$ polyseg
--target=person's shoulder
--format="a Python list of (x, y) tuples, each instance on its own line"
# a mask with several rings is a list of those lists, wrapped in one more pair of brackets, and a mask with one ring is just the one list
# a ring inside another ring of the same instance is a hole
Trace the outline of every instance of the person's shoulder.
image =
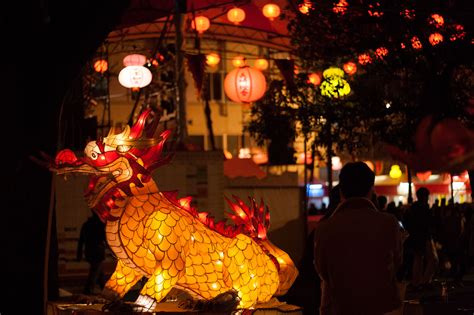
[(392, 214), (384, 212), (377, 211), (375, 214), (379, 219), (380, 221), (385, 223), (387, 224), (394, 225), (394, 226), (398, 225), (398, 219)]

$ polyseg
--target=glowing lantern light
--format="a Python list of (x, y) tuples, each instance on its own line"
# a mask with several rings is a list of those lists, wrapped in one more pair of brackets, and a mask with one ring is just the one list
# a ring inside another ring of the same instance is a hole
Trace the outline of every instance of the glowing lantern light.
[[(298, 154), (296, 160), (296, 164), (304, 164), (305, 162), (305, 153), (303, 152), (299, 153)], [(312, 157), (311, 152), (306, 152), (306, 164), (308, 165), (312, 163)]]
[(357, 70), (357, 65), (353, 62), (348, 62), (343, 65), (343, 67), (344, 71), (348, 74), (351, 75), (355, 74)]
[(358, 60), (359, 64), (364, 65), (368, 64), (372, 62), (372, 59), (369, 54), (365, 53), (358, 55)]
[(121, 85), (127, 88), (142, 88), (150, 84), (152, 79), (152, 75), (149, 69), (143, 66), (134, 65), (136, 66), (127, 66), (120, 71), (118, 79)]
[(301, 13), (306, 15), (307, 13), (308, 15), (309, 11), (312, 7), (312, 3), (310, 1), (306, 0), (303, 2), (305, 3), (301, 3), (298, 8)]
[(342, 169), (342, 164), (339, 156), (334, 156), (331, 158), (332, 170), (336, 171)]
[(344, 15), (346, 13), (348, 4), (346, 0), (339, 0), (339, 2), (333, 7), (333, 11), (334, 13)]
[(220, 56), (216, 53), (211, 53), (206, 55), (206, 61), (207, 65), (212, 66), (210, 67), (217, 65), (220, 61), (221, 60)]
[(146, 62), (146, 56), (139, 54), (130, 54), (132, 55), (127, 55), (123, 60), (123, 64), (125, 67), (130, 66), (143, 66)]
[(94, 70), (99, 73), (104, 73), (108, 68), (108, 62), (106, 60), (102, 59), (100, 59), (95, 62), (93, 66)]
[(370, 161), (368, 160), (363, 162), (373, 171), (375, 170), (374, 164)]
[(432, 14), (430, 18), (430, 19), (429, 23), (433, 25), (438, 28), (444, 25), (444, 20), (443, 16), (442, 16), (438, 14)]
[(402, 172), (400, 168), (400, 166), (395, 164), (391, 166), (391, 171), (390, 169), (389, 175), (391, 178), (396, 179), (400, 178), (402, 176)]
[(402, 16), (409, 20), (411, 20), (415, 18), (415, 10), (411, 9), (406, 9), (400, 12), (401, 17)]
[(412, 36), (411, 43), (413, 48), (417, 50), (422, 48), (423, 47), (418, 37), (414, 36), (413, 38)]
[(429, 36), (429, 40), (430, 44), (434, 46), (437, 45), (443, 41), (443, 35), (439, 33), (433, 33)]
[(259, 99), (264, 95), (266, 88), (266, 81), (264, 75), (258, 70), (245, 66), (243, 67), (234, 69), (226, 75), (224, 83), (224, 89), (226, 94), (232, 101), (240, 103), (250, 103)]
[(268, 68), (269, 64), (267, 60), (263, 58), (260, 58), (255, 61), (254, 66), (255, 68), (261, 71), (265, 71)]
[(207, 17), (203, 16), (198, 16), (192, 21), (191, 26), (194, 30), (195, 29), (201, 34), (210, 28), (210, 21)]
[(272, 21), (277, 17), (280, 15), (280, 7), (277, 5), (273, 3), (269, 3), (264, 6), (262, 10), (264, 16), (268, 18), (268, 19)]
[(242, 56), (237, 56), (233, 58), (232, 61), (233, 66), (237, 68), (238, 67), (242, 67), (244, 66), (246, 62), (246, 58)]
[(245, 20), (246, 15), (244, 10), (239, 8), (233, 8), (228, 11), (227, 16), (228, 20), (233, 23), (237, 25), (243, 21)]
[(320, 84), (321, 82), (321, 76), (317, 73), (312, 73), (308, 75), (308, 83), (310, 83), (316, 86)]
[(428, 172), (417, 172), (416, 175), (421, 181), (425, 181), (428, 180), (432, 173), (431, 171), (426, 171)]
[(325, 70), (323, 74), (324, 79), (320, 87), (321, 95), (333, 98), (338, 98), (349, 94), (351, 90), (349, 83), (343, 78), (344, 74), (343, 70), (339, 68), (332, 67)]
[(454, 25), (454, 29), (456, 32), (456, 33), (451, 35), (450, 37), (450, 41), (454, 41), (459, 39), (463, 39), (465, 37), (466, 33), (463, 26), (459, 24), (455, 24), (457, 25)]
[(378, 17), (384, 16), (382, 15), (385, 14), (381, 11), (377, 11), (380, 9), (380, 4), (381, 3), (377, 2), (374, 4), (369, 4), (369, 8), (368, 12), (369, 16)]
[(386, 56), (388, 55), (388, 49), (384, 47), (380, 47), (376, 49), (375, 54), (377, 58), (382, 59)]

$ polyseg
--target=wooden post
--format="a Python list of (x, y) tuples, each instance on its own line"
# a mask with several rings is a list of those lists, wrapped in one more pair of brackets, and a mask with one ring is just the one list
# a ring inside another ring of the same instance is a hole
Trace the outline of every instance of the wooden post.
[(184, 63), (184, 33), (186, 5), (187, 5), (186, 0), (175, 0), (175, 13), (174, 17), (175, 29), (175, 82), (177, 110), (178, 141), (178, 146), (182, 145), (187, 136), (186, 104), (186, 87)]

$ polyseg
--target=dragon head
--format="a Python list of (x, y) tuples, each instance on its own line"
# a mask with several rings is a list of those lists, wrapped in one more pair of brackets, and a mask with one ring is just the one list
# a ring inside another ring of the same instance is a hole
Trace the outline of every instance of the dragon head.
[(172, 133), (168, 130), (163, 132), (158, 136), (154, 136), (159, 120), (149, 108), (142, 113), (133, 127), (126, 126), (121, 133), (115, 135), (112, 129), (105, 138), (89, 142), (85, 148), (83, 157), (78, 157), (69, 149), (62, 150), (56, 156), (50, 168), (58, 174), (87, 174), (91, 176), (85, 195), (88, 206), (98, 213), (102, 220), (113, 220), (118, 219), (110, 211), (118, 206), (114, 203), (126, 196), (136, 195), (140, 189), (152, 189), (156, 187), (151, 179), (151, 171), (169, 161), (172, 155), (162, 156), (163, 147), (166, 140)]

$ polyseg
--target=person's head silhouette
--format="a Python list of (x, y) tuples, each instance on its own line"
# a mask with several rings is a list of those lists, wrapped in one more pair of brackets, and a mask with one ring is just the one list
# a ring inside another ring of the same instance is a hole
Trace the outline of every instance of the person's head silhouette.
[(368, 167), (366, 163), (362, 162), (351, 162), (344, 165), (340, 172), (339, 181), (341, 196), (344, 199), (359, 197), (370, 198), (371, 197), (375, 179), (375, 175), (373, 171)]

